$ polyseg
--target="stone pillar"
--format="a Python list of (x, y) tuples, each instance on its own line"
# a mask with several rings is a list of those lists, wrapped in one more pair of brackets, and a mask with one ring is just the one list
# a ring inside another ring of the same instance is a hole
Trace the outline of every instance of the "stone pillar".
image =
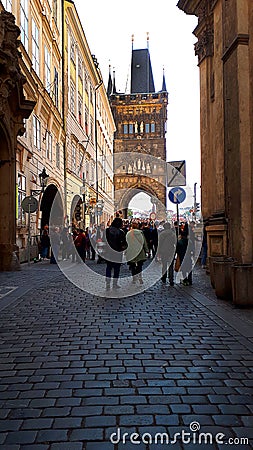
[(224, 109), (225, 151), (226, 201), (226, 209), (229, 220), (228, 224), (229, 254), (234, 257), (241, 263), (251, 263), (253, 255), (252, 245), (250, 241), (252, 236), (253, 224), (252, 186), (253, 166), (252, 139), (252, 110), (250, 102), (250, 63), (252, 68), (252, 63), (249, 56), (249, 26), (248, 1), (241, 0), (240, 5), (236, 2), (224, 3), (224, 53), (223, 57), (224, 71)]
[(16, 213), (16, 208), (15, 204), (16, 196), (16, 179), (15, 160), (10, 158), (8, 143), (5, 135), (0, 126), (0, 140), (1, 144), (0, 151), (0, 226), (0, 271), (9, 270), (15, 270), (19, 268), (18, 253), (18, 248), (15, 243), (16, 239), (15, 233)]

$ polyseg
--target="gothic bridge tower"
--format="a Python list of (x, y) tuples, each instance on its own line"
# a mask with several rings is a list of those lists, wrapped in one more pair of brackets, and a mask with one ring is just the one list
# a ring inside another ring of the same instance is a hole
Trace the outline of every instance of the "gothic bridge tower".
[(124, 211), (124, 217), (127, 217), (127, 210), (130, 200), (140, 191), (147, 193), (151, 198), (151, 202), (156, 205), (156, 214), (158, 219), (164, 219), (166, 208), (166, 129), (168, 94), (166, 89), (165, 78), (163, 73), (162, 91), (155, 92), (149, 48), (136, 50), (132, 49), (131, 76), (131, 89), (129, 94), (120, 94), (116, 92), (115, 83), (115, 73), (113, 81), (109, 73), (108, 88), (108, 94), (116, 126), (116, 130), (114, 138), (114, 173), (115, 209)]

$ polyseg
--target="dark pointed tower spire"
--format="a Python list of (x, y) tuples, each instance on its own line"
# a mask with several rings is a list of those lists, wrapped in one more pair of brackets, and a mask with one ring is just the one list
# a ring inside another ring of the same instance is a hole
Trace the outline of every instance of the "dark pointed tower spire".
[(167, 92), (166, 83), (165, 79), (165, 75), (164, 66), (163, 69), (163, 75), (162, 88), (162, 92)]
[(109, 75), (108, 80), (107, 91), (107, 95), (109, 98), (112, 93), (113, 86), (112, 82), (111, 71), (111, 66), (109, 63)]
[(117, 94), (116, 86), (115, 77), (115, 69), (113, 69), (113, 81), (112, 92), (113, 94)]

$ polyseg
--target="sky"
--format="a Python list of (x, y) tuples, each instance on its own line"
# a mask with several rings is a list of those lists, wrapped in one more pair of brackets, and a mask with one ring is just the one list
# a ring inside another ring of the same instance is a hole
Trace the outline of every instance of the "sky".
[[(91, 2), (86, 0), (74, 0), (92, 54), (96, 55), (106, 87), (108, 82), (109, 64), (115, 69), (117, 91), (123, 93), (129, 85), (132, 42), (132, 33), (134, 37), (133, 49), (147, 48), (147, 31), (149, 35), (149, 48), (156, 91), (161, 91), (162, 85), (163, 67), (165, 73), (167, 89), (169, 96), (166, 142), (167, 146), (167, 161), (173, 161), (186, 160), (186, 183), (193, 192), (193, 184), (197, 181), (197, 201), (199, 201), (200, 193), (200, 129), (199, 106), (199, 71), (197, 58), (194, 52), (194, 44), (196, 40), (193, 31), (197, 24), (197, 17), (189, 16), (175, 6), (179, 0), (128, 0), (124, 2), (116, 0), (95, 0)], [(188, 195), (187, 200), (182, 205), (192, 202)]]

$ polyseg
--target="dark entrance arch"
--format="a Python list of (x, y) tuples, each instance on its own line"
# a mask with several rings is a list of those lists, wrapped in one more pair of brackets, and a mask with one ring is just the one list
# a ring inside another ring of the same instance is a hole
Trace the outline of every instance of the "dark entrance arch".
[(71, 208), (71, 215), (70, 213), (71, 221), (71, 225), (77, 227), (81, 226), (82, 228), (83, 223), (81, 223), (83, 216), (82, 207), (82, 203), (83, 203), (81, 198), (79, 195), (75, 195), (72, 201)]
[[(46, 189), (43, 195), (41, 202), (40, 209), (42, 213), (41, 220), (41, 229), (42, 229), (51, 222), (52, 225), (63, 226), (64, 224), (64, 216), (62, 199), (58, 189), (54, 184), (50, 184)], [(51, 219), (50, 216), (52, 210), (53, 205), (53, 213)]]

